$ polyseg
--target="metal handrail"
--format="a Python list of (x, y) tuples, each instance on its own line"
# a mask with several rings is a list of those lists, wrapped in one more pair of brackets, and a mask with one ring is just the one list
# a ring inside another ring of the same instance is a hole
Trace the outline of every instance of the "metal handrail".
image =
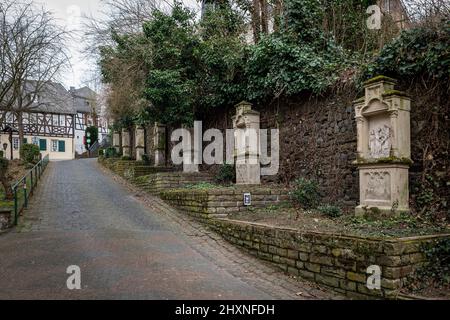
[[(32, 193), (37, 184), (37, 182), (41, 177), (49, 161), (49, 156), (47, 155), (42, 159), (20, 179), (14, 184), (11, 186), (14, 196), (14, 225), (17, 225), (18, 221), (18, 216), (22, 209), (28, 207), (28, 198)], [(21, 187), (23, 190), (23, 207), (19, 202), (19, 190)]]

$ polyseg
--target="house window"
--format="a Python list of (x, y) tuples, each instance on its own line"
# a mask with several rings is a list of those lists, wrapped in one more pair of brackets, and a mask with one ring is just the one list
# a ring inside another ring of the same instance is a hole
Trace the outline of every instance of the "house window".
[(52, 148), (51, 146), (51, 151), (53, 152), (57, 152), (58, 150), (58, 141), (56, 140), (51, 140)]
[(61, 140), (62, 141), (58, 141), (58, 151), (61, 152), (65, 152), (65, 141)]
[(19, 148), (19, 138), (13, 138), (13, 148), (14, 150), (18, 150)]
[(51, 146), (51, 151), (54, 152), (65, 152), (65, 141), (61, 140), (51, 140), (52, 148)]
[(37, 137), (32, 137), (32, 144), (37, 145), (39, 145), (39, 138)]
[(47, 140), (45, 139), (39, 139), (39, 145), (40, 151), (46, 151), (47, 149)]

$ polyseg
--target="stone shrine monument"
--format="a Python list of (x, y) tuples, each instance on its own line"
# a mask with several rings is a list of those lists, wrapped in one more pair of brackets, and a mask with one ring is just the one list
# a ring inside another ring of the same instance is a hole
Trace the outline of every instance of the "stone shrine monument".
[(197, 150), (195, 150), (194, 135), (194, 128), (188, 128), (183, 126), (183, 129), (185, 129), (185, 133), (182, 138), (183, 150), (183, 172), (188, 173), (194, 173), (199, 172), (199, 165), (194, 163), (194, 155)]
[(136, 160), (138, 161), (142, 161), (143, 159), (143, 155), (145, 152), (145, 132), (144, 128), (140, 126), (136, 126), (135, 131), (135, 142), (136, 156)]
[(409, 212), (408, 170), (411, 163), (410, 138), (410, 99), (402, 92), (393, 89), (397, 80), (381, 76), (367, 81), (364, 86), (365, 90), (365, 97), (354, 101), (355, 115), (357, 126), (357, 158), (356, 163), (359, 169), (360, 189), (360, 204), (356, 208), (356, 215), (363, 215), (369, 210), (375, 213), (397, 214), (401, 212)]
[(165, 166), (166, 158), (165, 160), (166, 138), (166, 126), (160, 123), (156, 122), (155, 123), (153, 129), (153, 138), (154, 160), (154, 164), (156, 167)]
[(118, 131), (114, 131), (113, 136), (113, 146), (115, 149), (117, 154), (120, 154), (121, 145), (121, 141), (120, 132)]
[(128, 130), (128, 129), (123, 128), (122, 131), (122, 150), (123, 154), (121, 154), (125, 157), (131, 157), (131, 148), (130, 137), (130, 133)]
[(247, 184), (260, 184), (260, 176), (261, 172), (260, 168), (259, 153), (260, 147), (259, 142), (260, 116), (259, 112), (252, 110), (252, 105), (249, 103), (244, 101), (236, 105), (236, 115), (232, 117), (235, 141), (234, 150), (236, 173), (236, 184), (246, 185)]

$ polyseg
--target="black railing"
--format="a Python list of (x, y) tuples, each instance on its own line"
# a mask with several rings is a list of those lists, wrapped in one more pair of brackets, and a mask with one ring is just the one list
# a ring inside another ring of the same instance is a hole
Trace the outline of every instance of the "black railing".
[(17, 225), (18, 221), (18, 217), (22, 210), (28, 206), (28, 201), (30, 196), (33, 192), (45, 169), (49, 161), (49, 156), (47, 155), (42, 159), (30, 170), (19, 180), (13, 185), (12, 184), (12, 189), (14, 197), (14, 225)]

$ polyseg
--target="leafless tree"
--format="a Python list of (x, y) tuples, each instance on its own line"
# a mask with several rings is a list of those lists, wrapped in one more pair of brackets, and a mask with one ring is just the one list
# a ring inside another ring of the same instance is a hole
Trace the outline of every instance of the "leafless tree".
[[(130, 40), (138, 37), (143, 31), (143, 24), (153, 18), (155, 10), (167, 12), (173, 7), (173, 1), (167, 0), (102, 0), (102, 15), (98, 17), (84, 17), (84, 33), (83, 37), (86, 44), (84, 51), (86, 58), (98, 61), (109, 57), (101, 55), (101, 51), (106, 48), (113, 50), (117, 44), (114, 38), (115, 34), (119, 36), (127, 35)], [(108, 110), (107, 114), (110, 119), (120, 118), (130, 114), (144, 104), (140, 97), (144, 81), (143, 67), (145, 59), (143, 55), (150, 53), (148, 48), (143, 48), (130, 57), (123, 59), (112, 57), (107, 64), (108, 72), (115, 75), (111, 83), (99, 90), (103, 92), (104, 97)], [(100, 70), (96, 70), (91, 80), (97, 82), (100, 78)], [(138, 44), (135, 48), (142, 48)]]
[(412, 24), (433, 26), (437, 24), (441, 23), (442, 20), (450, 20), (450, 0), (403, 0), (403, 3), (408, 14), (409, 18)]
[[(0, 63), (1, 67), (0, 86), (0, 106), (4, 114), (11, 112), (15, 114), (17, 118), (19, 135), (19, 142), (23, 141), (24, 132), (23, 127), (23, 115), (38, 108), (44, 103), (48, 102), (48, 97), (57, 96), (51, 94), (54, 82), (67, 65), (69, 60), (66, 47), (66, 41), (67, 33), (57, 25), (51, 13), (43, 8), (35, 6), (32, 2), (20, 3), (16, 1), (6, 0), (0, 4)], [(40, 97), (44, 94), (47, 98), (41, 101)]]

